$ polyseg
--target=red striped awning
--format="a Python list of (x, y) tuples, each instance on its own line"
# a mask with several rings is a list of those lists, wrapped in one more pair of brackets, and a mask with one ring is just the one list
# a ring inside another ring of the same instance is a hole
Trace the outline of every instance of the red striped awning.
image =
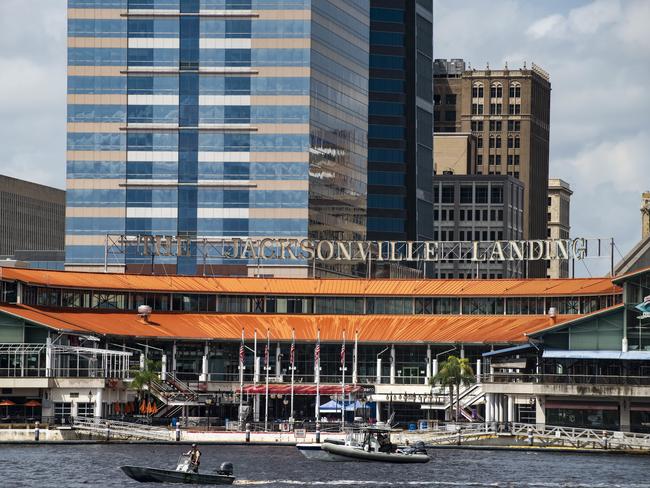
[[(291, 394), (291, 384), (269, 384), (269, 394), (276, 394), (287, 395)], [(299, 384), (294, 386), (294, 394), (299, 395), (316, 395), (316, 385), (309, 385)], [(342, 389), (341, 386), (333, 385), (321, 385), (319, 390), (321, 395), (334, 395), (341, 394)], [(252, 385), (244, 386), (243, 392), (249, 394), (266, 394), (266, 384), (259, 384), (257, 385)], [(360, 392), (363, 388), (358, 385), (345, 385), (345, 394)]]

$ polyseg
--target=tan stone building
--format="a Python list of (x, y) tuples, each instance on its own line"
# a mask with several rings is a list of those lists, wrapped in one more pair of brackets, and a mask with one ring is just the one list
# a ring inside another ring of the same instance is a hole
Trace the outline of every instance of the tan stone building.
[[(524, 218), (524, 239), (544, 239), (547, 233), (547, 189), (549, 158), (550, 84), (549, 74), (534, 64), (529, 68), (511, 69), (507, 67), (495, 69), (488, 68), (479, 70), (467, 68), (462, 60), (434, 60), (434, 125), (436, 133), (469, 132), (477, 138), (477, 152), (475, 164), (469, 170), (469, 174), (509, 175), (523, 182), (525, 207)], [(545, 262), (531, 262), (528, 272), (530, 277), (546, 277)]]
[[(570, 201), (572, 193), (569, 183), (559, 179), (549, 179), (548, 186), (548, 216), (548, 229), (547, 237), (551, 239), (568, 239), (570, 235)], [(547, 277), (552, 278), (569, 278), (569, 261), (552, 260), (547, 262)]]
[(476, 159), (476, 137), (471, 133), (434, 133), (434, 171), (436, 175), (445, 174), (466, 175), (470, 174)]

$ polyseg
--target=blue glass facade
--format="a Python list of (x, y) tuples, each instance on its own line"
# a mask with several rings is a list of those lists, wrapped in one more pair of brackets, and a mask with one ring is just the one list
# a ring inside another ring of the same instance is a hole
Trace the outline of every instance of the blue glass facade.
[[(164, 234), (200, 238), (265, 237), (364, 239), (366, 227), (366, 187), (369, 13), (368, 1), (252, 0), (68, 0), (68, 195), (66, 229), (66, 266), (73, 269), (104, 267), (106, 234)], [(109, 255), (109, 268), (137, 272), (194, 274), (227, 273), (248, 274), (245, 261), (225, 269), (231, 262), (197, 257), (195, 248), (192, 257), (149, 257), (136, 254)], [(305, 261), (299, 274), (311, 269)]]
[(368, 150), (368, 238), (375, 240), (424, 240), (432, 238), (432, 137), (433, 129), (432, 84), (432, 0), (370, 0), (370, 56)]

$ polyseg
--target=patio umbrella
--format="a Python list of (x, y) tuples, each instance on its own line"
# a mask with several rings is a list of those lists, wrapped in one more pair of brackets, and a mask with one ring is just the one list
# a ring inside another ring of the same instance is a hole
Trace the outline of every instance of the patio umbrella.
[(40, 407), (41, 405), (41, 403), (37, 400), (33, 399), (28, 401), (24, 404), (24, 407), (31, 407), (32, 409), (32, 417), (34, 417), (34, 411), (35, 407)]
[(8, 417), (8, 407), (16, 405), (13, 401), (5, 399), (5, 400), (0, 401), (0, 406), (5, 406), (6, 408), (6, 415), (4, 416)]

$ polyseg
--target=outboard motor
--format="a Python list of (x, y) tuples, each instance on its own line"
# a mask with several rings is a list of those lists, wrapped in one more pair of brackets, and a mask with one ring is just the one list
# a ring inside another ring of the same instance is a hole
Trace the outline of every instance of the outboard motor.
[(234, 471), (233, 464), (230, 462), (223, 462), (220, 466), (219, 471), (218, 469), (218, 474), (223, 475), (227, 475), (232, 476)]
[(414, 444), (413, 448), (415, 453), (418, 454), (427, 454), (427, 453), (424, 442), (420, 441), (418, 441)]

